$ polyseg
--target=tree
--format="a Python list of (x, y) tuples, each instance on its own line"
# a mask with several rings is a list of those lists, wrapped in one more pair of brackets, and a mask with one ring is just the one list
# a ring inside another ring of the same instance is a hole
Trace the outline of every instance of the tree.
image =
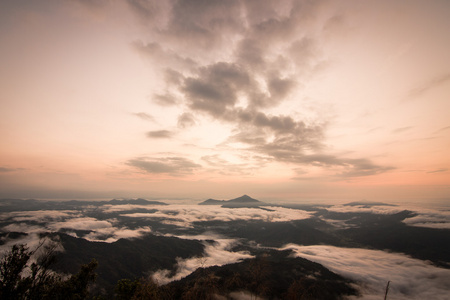
[(128, 300), (132, 299), (133, 296), (140, 287), (141, 286), (141, 282), (139, 280), (135, 280), (133, 281), (129, 279), (122, 279), (117, 282), (117, 283), (115, 287), (115, 293), (116, 297), (114, 297), (118, 300)]
[[(96, 276), (95, 271), (97, 263), (94, 259), (88, 265), (82, 265), (79, 273), (72, 275), (67, 279), (63, 279), (63, 277), (50, 269), (51, 265), (55, 262), (55, 254), (56, 250), (59, 245), (53, 241), (42, 240), (36, 248), (32, 251), (24, 244), (13, 245), (10, 250), (0, 259), (0, 298), (5, 300), (14, 299), (34, 300), (35, 299), (62, 299), (67, 300), (74, 299), (86, 299), (88, 295), (88, 289), (90, 284), (95, 281)], [(36, 257), (36, 262), (30, 263), (32, 257)]]
[(9, 252), (4, 255), (0, 262), (0, 298), (5, 299), (18, 299), (22, 298), (26, 290), (26, 282), (22, 279), (21, 274), (25, 268), (27, 263), (31, 256), (31, 254), (28, 249), (25, 245), (14, 245)]

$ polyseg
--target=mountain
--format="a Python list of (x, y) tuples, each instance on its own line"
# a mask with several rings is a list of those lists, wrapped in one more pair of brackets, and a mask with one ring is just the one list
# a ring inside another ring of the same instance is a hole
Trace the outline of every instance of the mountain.
[(226, 200), (218, 200), (212, 199), (208, 199), (200, 203), (198, 204), (200, 205), (221, 205), (227, 202)]
[(127, 204), (142, 205), (168, 205), (168, 204), (163, 202), (157, 201), (151, 201), (144, 199), (140, 198), (136, 198), (138, 199), (122, 199), (124, 200), (113, 199), (107, 202), (108, 204), (117, 205)]
[(232, 199), (228, 200), (222, 200), (208, 199), (198, 204), (201, 205), (222, 205), (222, 207), (227, 208), (253, 207), (257, 207), (267, 205), (266, 203), (262, 202), (251, 197), (247, 195), (244, 195), (237, 198)]
[(233, 199), (226, 201), (229, 203), (261, 203), (260, 201), (250, 197), (251, 196), (245, 195), (242, 196), (234, 199)]
[(199, 256), (203, 254), (204, 250), (204, 245), (199, 241), (182, 239), (174, 237), (157, 236), (151, 234), (147, 234), (140, 238), (122, 239), (112, 243), (98, 242), (92, 242), (81, 238), (77, 238), (60, 232), (48, 235), (55, 240), (59, 240), (64, 251), (57, 254), (56, 263), (52, 268), (57, 272), (70, 273), (75, 274), (82, 264), (86, 264), (94, 258), (98, 261), (99, 265), (96, 271), (98, 275), (97, 284), (107, 290), (111, 290), (118, 280), (125, 278), (139, 278), (144, 277), (153, 271), (160, 269), (167, 269), (172, 270), (177, 263), (177, 259)]
[(352, 282), (318, 264), (305, 259), (291, 256), (291, 251), (280, 251), (264, 249), (264, 253), (261, 253), (254, 258), (231, 264), (206, 268), (200, 268), (188, 276), (178, 281), (174, 281), (167, 286), (172, 291), (174, 299), (180, 299), (184, 296), (194, 296), (198, 299), (209, 299), (214, 294), (224, 299), (237, 294), (250, 299), (262, 297), (270, 299), (325, 299), (329, 300), (340, 299), (348, 295), (355, 295), (359, 293), (351, 286)]

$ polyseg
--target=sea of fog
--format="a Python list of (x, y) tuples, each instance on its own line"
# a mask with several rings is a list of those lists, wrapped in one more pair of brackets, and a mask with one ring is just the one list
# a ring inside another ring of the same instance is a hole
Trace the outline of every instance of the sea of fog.
[[(231, 235), (221, 227), (208, 227), (201, 225), (217, 222), (232, 224), (244, 222), (290, 223), (317, 217), (317, 211), (321, 211), (320, 220), (337, 230), (343, 230), (360, 226), (353, 219), (371, 215), (387, 216), (401, 213), (407, 210), (412, 213), (401, 222), (409, 227), (423, 228), (450, 235), (450, 199), (428, 199), (408, 201), (374, 201), (316, 200), (286, 201), (263, 199), (267, 206), (256, 207), (229, 208), (218, 205), (198, 205), (199, 200), (185, 199), (157, 199), (169, 205), (111, 204), (94, 205), (91, 201), (88, 205), (64, 206), (64, 201), (53, 200), (54, 208), (48, 205), (41, 209), (27, 210), (27, 206), (14, 210), (6, 210), (7, 205), (0, 206), (0, 230), (3, 234), (1, 240), (0, 251), (5, 251), (15, 243), (26, 243), (31, 247), (37, 245), (40, 233), (51, 232), (61, 232), (93, 242), (113, 243), (120, 239), (129, 239), (142, 237), (146, 234), (152, 234), (204, 241), (205, 249), (203, 258), (177, 259), (177, 274), (170, 274), (170, 270), (159, 270), (151, 275), (161, 283), (165, 283), (185, 277), (200, 267), (230, 264), (253, 256), (250, 252), (234, 249), (247, 238)], [(341, 275), (354, 280), (364, 299), (378, 299), (388, 279), (392, 282), (389, 299), (449, 299), (450, 291), (450, 269), (435, 264), (427, 260), (415, 258), (406, 253), (382, 249), (351, 247), (341, 247), (326, 244), (304, 245), (292, 242), (287, 242), (280, 246), (266, 246), (263, 239), (255, 246), (282, 250), (291, 249), (295, 255), (318, 263)], [(28, 234), (18, 238), (9, 240), (7, 232), (22, 232)], [(347, 219), (332, 216), (347, 216)]]

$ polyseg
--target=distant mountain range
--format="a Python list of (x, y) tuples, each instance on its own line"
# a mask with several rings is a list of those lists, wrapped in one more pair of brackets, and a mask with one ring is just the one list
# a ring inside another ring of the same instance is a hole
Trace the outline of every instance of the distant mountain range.
[(251, 196), (245, 195), (244, 195), (230, 200), (224, 200), (208, 199), (198, 204), (201, 205), (221, 205), (222, 207), (229, 208), (251, 207), (255, 207), (271, 205), (269, 204), (250, 197)]
[(107, 201), (86, 201), (80, 200), (58, 201), (46, 201), (31, 199), (7, 199), (0, 199), (0, 212), (4, 212), (20, 210), (26, 210), (30, 211), (39, 210), (43, 210), (47, 209), (58, 210), (71, 209), (72, 207), (85, 206), (87, 205), (92, 206), (115, 205), (123, 205), (127, 204), (140, 205), (169, 205), (163, 202), (157, 201), (152, 201), (141, 198), (118, 199), (114, 199)]

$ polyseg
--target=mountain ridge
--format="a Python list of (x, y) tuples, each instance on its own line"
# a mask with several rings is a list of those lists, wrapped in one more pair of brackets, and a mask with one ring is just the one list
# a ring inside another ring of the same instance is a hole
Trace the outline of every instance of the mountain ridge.
[(253, 198), (245, 194), (242, 196), (228, 200), (218, 200), (210, 198), (198, 204), (199, 205), (222, 205), (222, 207), (227, 208), (249, 207), (257, 207), (262, 206), (267, 204), (263, 202)]

